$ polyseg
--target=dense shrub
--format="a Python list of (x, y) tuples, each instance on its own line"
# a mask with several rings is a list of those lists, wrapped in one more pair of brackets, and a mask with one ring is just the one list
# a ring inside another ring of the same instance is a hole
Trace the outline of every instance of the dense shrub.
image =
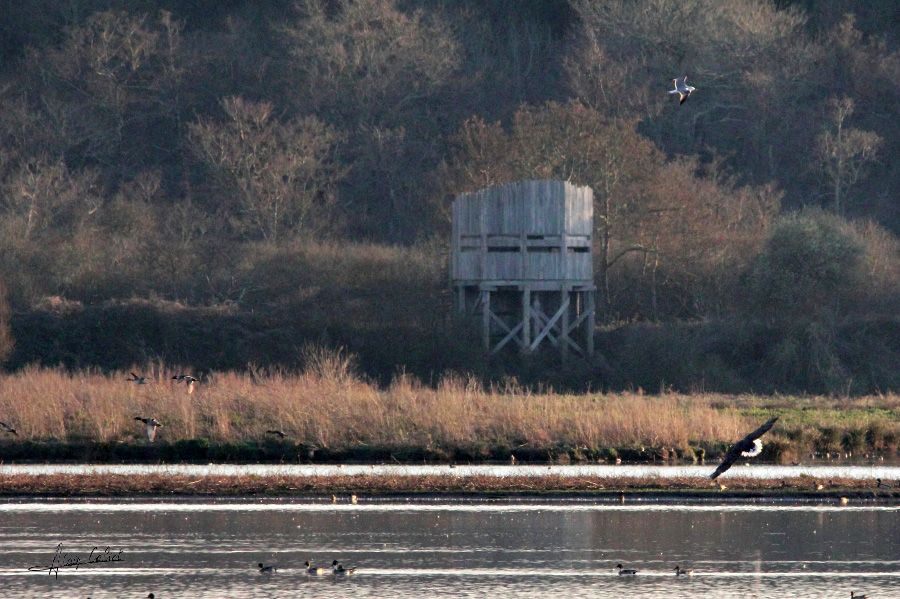
[(747, 291), (748, 307), (753, 314), (770, 320), (787, 323), (802, 323), (836, 317), (854, 310), (854, 304), (858, 297), (865, 294), (866, 276), (864, 259), (865, 246), (850, 226), (841, 218), (816, 210), (785, 216), (775, 226), (763, 249), (752, 265), (747, 277)]

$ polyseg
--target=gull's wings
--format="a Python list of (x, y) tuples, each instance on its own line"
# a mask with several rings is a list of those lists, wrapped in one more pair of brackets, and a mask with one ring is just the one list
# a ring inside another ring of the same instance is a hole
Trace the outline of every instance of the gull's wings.
[[(733, 445), (726, 454), (721, 463), (710, 477), (711, 479), (715, 479), (721, 474), (728, 470), (741, 455), (742, 452), (749, 452), (757, 448), (756, 441), (772, 428), (779, 417), (775, 416), (758, 428)], [(759, 446), (761, 449), (761, 442)]]

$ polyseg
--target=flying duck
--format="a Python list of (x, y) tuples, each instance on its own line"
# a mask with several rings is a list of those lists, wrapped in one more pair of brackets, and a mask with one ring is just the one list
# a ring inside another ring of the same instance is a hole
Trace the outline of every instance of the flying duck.
[(695, 89), (695, 88), (686, 83), (687, 76), (686, 75), (681, 78), (677, 78), (672, 80), (675, 89), (668, 91), (668, 95), (677, 94), (679, 97), (679, 104), (682, 105)]
[(260, 573), (264, 573), (269, 574), (275, 573), (277, 571), (277, 567), (273, 565), (269, 565), (267, 566), (262, 563), (258, 563), (258, 569)]
[(760, 439), (774, 424), (779, 419), (776, 415), (760, 427), (733, 445), (728, 451), (720, 464), (710, 476), (711, 479), (715, 479), (721, 474), (728, 470), (739, 457), (755, 457), (761, 453), (763, 444)]
[(356, 568), (346, 568), (340, 563), (336, 560), (333, 560), (332, 564), (333, 574), (338, 575), (350, 575), (354, 573)]
[(618, 576), (634, 576), (637, 574), (637, 570), (633, 569), (624, 569), (621, 563), (616, 566), (618, 570)]
[(144, 376), (140, 376), (134, 372), (130, 372), (131, 378), (125, 380), (130, 382), (134, 382), (135, 384), (142, 385), (149, 383), (148, 377)]
[(312, 565), (307, 559), (304, 564), (306, 568), (306, 573), (310, 575), (321, 575), (325, 573), (325, 568)]
[(680, 565), (678, 565), (674, 568), (677, 577), (678, 576), (692, 576), (693, 574), (693, 569), (685, 569), (680, 567)]
[(154, 418), (144, 418), (139, 416), (135, 416), (134, 420), (140, 421), (146, 425), (146, 432), (149, 442), (154, 442), (156, 436), (157, 428), (164, 426), (158, 421)]
[(18, 436), (17, 430), (4, 422), (0, 422), (0, 429), (1, 429), (13, 435)]
[(184, 381), (187, 386), (187, 390), (188, 394), (193, 393), (194, 388), (194, 384), (200, 380), (190, 375), (183, 374), (173, 375), (172, 379), (175, 380)]

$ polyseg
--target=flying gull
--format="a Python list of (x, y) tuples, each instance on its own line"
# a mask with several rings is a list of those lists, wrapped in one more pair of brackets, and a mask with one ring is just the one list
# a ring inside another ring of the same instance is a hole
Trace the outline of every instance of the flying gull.
[(673, 79), (674, 89), (667, 92), (669, 95), (676, 94), (679, 96), (679, 104), (682, 105), (695, 89), (693, 86), (687, 85), (687, 77), (686, 75), (681, 78)]

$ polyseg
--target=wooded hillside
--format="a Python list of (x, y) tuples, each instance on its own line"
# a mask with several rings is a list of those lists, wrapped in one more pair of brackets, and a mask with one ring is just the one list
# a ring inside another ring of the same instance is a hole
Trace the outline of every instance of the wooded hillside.
[[(208, 369), (296, 363), (306, 343), (349, 347), (371, 375), (388, 376), (403, 365), (426, 378), (447, 369), (504, 371), (539, 379), (540, 366), (483, 365), (451, 320), (445, 266), (452, 194), (521, 178), (562, 178), (595, 189), (595, 268), (605, 364), (568, 378), (598, 385), (869, 391), (900, 386), (900, 167), (900, 6), (890, 1), (730, 0), (232, 0), (204, 4), (190, 0), (6, 0), (0, 4), (0, 275), (11, 309), (0, 305), (0, 355), (13, 367), (30, 362), (119, 368), (157, 358)], [(682, 107), (665, 92), (681, 74), (698, 89)]]

